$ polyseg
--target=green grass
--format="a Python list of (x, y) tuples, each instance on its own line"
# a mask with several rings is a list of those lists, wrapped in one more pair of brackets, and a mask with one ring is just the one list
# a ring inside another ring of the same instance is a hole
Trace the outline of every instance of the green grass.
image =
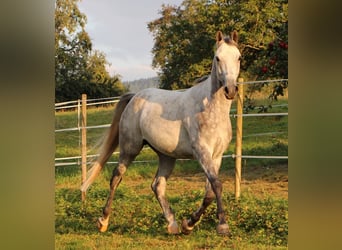
[[(162, 215), (159, 205), (150, 189), (150, 184), (157, 166), (133, 164), (128, 171), (116, 193), (108, 231), (104, 233), (98, 233), (94, 222), (99, 217), (108, 194), (108, 180), (113, 166), (109, 166), (88, 191), (86, 204), (82, 204), (79, 188), (80, 178), (79, 170), (74, 167), (61, 167), (56, 169), (56, 218), (55, 222), (56, 240), (56, 249), (148, 249), (223, 249), (286, 249), (288, 228), (288, 204), (287, 199), (274, 197), (267, 194), (257, 197), (250, 191), (244, 191), (239, 201), (235, 200), (232, 190), (225, 188), (224, 199), (228, 220), (232, 234), (231, 238), (217, 235), (215, 229), (217, 221), (215, 203), (210, 206), (200, 222), (195, 228), (192, 234), (187, 236), (183, 235), (171, 236), (166, 233), (166, 223)], [(194, 167), (190, 173), (181, 173), (179, 169), (187, 166), (177, 164), (178, 169), (170, 179), (168, 183), (168, 198), (176, 214), (177, 221), (180, 223), (183, 218), (187, 218), (200, 204), (204, 195), (204, 191), (199, 180), (192, 182), (189, 178), (203, 176)], [(228, 171), (223, 169), (222, 174), (223, 180), (228, 175)], [(141, 169), (145, 169), (145, 173), (141, 175), (138, 174)]]
[[(243, 160), (242, 193), (240, 200), (236, 201), (234, 197), (234, 160), (229, 158), (223, 160), (220, 175), (224, 188), (223, 200), (232, 234), (231, 238), (216, 235), (216, 203), (211, 205), (191, 235), (167, 235), (166, 222), (161, 213), (161, 209), (150, 188), (151, 183), (157, 169), (156, 154), (147, 148), (142, 151), (136, 160), (155, 160), (147, 163), (135, 163), (131, 165), (117, 191), (113, 204), (113, 209), (108, 230), (104, 233), (98, 233), (95, 223), (101, 212), (107, 198), (111, 173), (115, 165), (109, 163), (88, 191), (86, 204), (82, 203), (79, 188), (81, 180), (81, 171), (79, 166), (63, 166), (55, 168), (55, 249), (62, 249), (287, 249), (288, 221), (287, 177), (287, 160), (253, 159)], [(204, 193), (204, 175), (197, 161), (177, 161), (175, 169), (168, 182), (167, 196), (174, 211), (179, 224), (200, 206)], [(287, 131), (287, 116), (283, 117), (246, 117), (243, 121), (243, 155), (287, 155), (288, 142)], [(56, 133), (56, 157), (80, 156), (79, 131)], [(113, 107), (89, 109), (87, 116), (89, 126), (111, 123)], [(77, 127), (77, 112), (56, 112), (56, 129)], [(106, 129), (87, 130), (87, 142), (90, 149), (89, 154), (96, 152), (94, 148)], [(253, 136), (254, 133), (284, 132), (280, 134), (263, 136)], [(287, 107), (274, 108), (269, 112), (287, 112)], [(235, 138), (232, 142), (226, 153), (231, 155), (234, 151)], [(110, 161), (117, 161), (117, 155), (113, 155)], [(231, 118), (234, 131), (235, 131), (235, 118)]]
[[(275, 198), (269, 195), (257, 197), (251, 192), (245, 190), (239, 201), (236, 201), (231, 190), (227, 190), (224, 195), (224, 201), (232, 234), (231, 238), (217, 235), (215, 229), (217, 221), (215, 217), (216, 211), (215, 203), (210, 206), (200, 222), (195, 228), (192, 234), (187, 236), (183, 235), (171, 236), (166, 233), (166, 223), (163, 217), (158, 203), (149, 187), (156, 168), (155, 166), (143, 166), (134, 164), (128, 171), (116, 193), (113, 205), (114, 209), (111, 215), (110, 225), (106, 233), (98, 233), (94, 222), (100, 215), (108, 193), (108, 180), (111, 167), (105, 171), (88, 191), (86, 204), (82, 204), (79, 188), (80, 175), (76, 168), (68, 167), (62, 167), (55, 171), (57, 177), (56, 186), (56, 219), (55, 223), (56, 239), (56, 249), (145, 249), (149, 248), (156, 249), (267, 249), (286, 249), (288, 228), (288, 203), (286, 198)], [(170, 178), (168, 192), (168, 198), (176, 214), (177, 221), (180, 223), (183, 218), (187, 218), (201, 203), (204, 193), (204, 189), (198, 187), (199, 183), (191, 183), (190, 177), (197, 174), (185, 174), (185, 180), (179, 181), (180, 173), (175, 172), (176, 178)], [(138, 172), (143, 168), (147, 169), (148, 176), (133, 174)], [(193, 186), (193, 188), (181, 188), (183, 187)], [(222, 172), (225, 177), (226, 171)]]

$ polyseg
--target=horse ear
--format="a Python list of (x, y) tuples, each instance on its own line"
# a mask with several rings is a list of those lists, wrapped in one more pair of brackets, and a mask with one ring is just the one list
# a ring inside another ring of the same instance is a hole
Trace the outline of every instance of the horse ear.
[(216, 41), (219, 42), (223, 39), (223, 35), (221, 31), (218, 31), (216, 34)]
[(236, 30), (234, 30), (231, 34), (232, 39), (236, 42), (234, 43), (238, 43), (238, 34)]

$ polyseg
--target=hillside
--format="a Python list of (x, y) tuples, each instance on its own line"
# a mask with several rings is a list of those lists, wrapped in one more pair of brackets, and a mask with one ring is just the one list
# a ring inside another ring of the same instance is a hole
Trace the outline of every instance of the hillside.
[(144, 78), (132, 81), (129, 81), (123, 82), (124, 85), (129, 88), (130, 91), (135, 93), (143, 89), (149, 88), (151, 87), (158, 88), (159, 84), (159, 77), (153, 77), (151, 78)]

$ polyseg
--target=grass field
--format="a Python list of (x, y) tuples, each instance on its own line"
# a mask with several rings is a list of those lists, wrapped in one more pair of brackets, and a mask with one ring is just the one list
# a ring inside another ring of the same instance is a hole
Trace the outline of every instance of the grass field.
[[(104, 233), (98, 233), (95, 223), (101, 212), (107, 197), (110, 175), (115, 165), (109, 164), (88, 191), (86, 204), (82, 204), (79, 188), (81, 180), (81, 171), (79, 165), (55, 167), (55, 249), (62, 249), (287, 249), (288, 221), (288, 169), (287, 160), (261, 159), (251, 159), (243, 160), (242, 177), (242, 194), (239, 202), (234, 199), (234, 161), (230, 158), (224, 158), (219, 176), (223, 184), (223, 198), (230, 228), (232, 233), (231, 237), (216, 235), (216, 202), (211, 205), (191, 235), (167, 235), (166, 222), (162, 215), (161, 209), (150, 187), (153, 178), (157, 168), (156, 156), (148, 147), (138, 156), (137, 160), (153, 160), (147, 163), (135, 163), (131, 165), (117, 191), (113, 204), (113, 210), (108, 231)], [(168, 182), (167, 196), (174, 211), (179, 224), (200, 206), (204, 193), (205, 178), (202, 170), (196, 161), (177, 161), (176, 167)], [(287, 116), (283, 117), (244, 117), (243, 155), (287, 155), (288, 142), (287, 131)], [(76, 156), (80, 154), (79, 132), (70, 132), (56, 133), (56, 157)], [(97, 125), (110, 123), (114, 107), (88, 109), (88, 125)], [(77, 112), (56, 112), (56, 129), (77, 126)], [(103, 129), (95, 129), (87, 131), (87, 142), (90, 148), (94, 147), (104, 131)], [(287, 112), (287, 106), (271, 108), (270, 112)], [(226, 153), (233, 154), (235, 145), (234, 138)], [(276, 134), (256, 135), (270, 132), (280, 132)], [(118, 156), (114, 154), (111, 161), (115, 161)], [(95, 149), (90, 149), (89, 154), (95, 153)], [(233, 128), (236, 120), (232, 118)], [(286, 102), (282, 99), (278, 104)]]

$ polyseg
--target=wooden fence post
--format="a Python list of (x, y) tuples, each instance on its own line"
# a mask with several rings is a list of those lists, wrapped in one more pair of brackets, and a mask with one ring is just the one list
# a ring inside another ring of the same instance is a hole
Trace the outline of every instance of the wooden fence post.
[[(87, 96), (86, 94), (82, 94), (82, 112), (81, 118), (82, 116), (81, 131), (81, 158), (82, 178), (82, 184), (86, 181), (87, 171), (87, 149), (86, 136), (87, 116), (87, 106), (86, 108), (87, 100)], [(86, 192), (82, 192), (82, 201), (85, 201), (86, 196)]]
[[(236, 141), (235, 162), (235, 199), (239, 199), (240, 195), (241, 177), (241, 167), (242, 157), (241, 159), (242, 153), (242, 131), (243, 129), (242, 124), (243, 116), (242, 118), (243, 110), (243, 97), (244, 99), (243, 90), (243, 84), (238, 84), (237, 112), (236, 129)], [(243, 82), (243, 78), (239, 78), (237, 82), (242, 83)]]

